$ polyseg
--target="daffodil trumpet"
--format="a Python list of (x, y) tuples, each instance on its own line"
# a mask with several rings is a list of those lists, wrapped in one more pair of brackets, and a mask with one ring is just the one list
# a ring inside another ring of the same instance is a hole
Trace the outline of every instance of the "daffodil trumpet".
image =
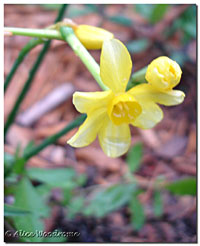
[[(84, 123), (82, 124), (77, 132), (67, 143), (74, 147), (83, 147), (88, 145), (94, 141), (98, 135), (99, 142), (105, 154), (111, 157), (119, 157), (128, 151), (131, 142), (130, 125), (144, 129), (148, 129), (153, 127), (163, 119), (163, 112), (157, 103), (169, 106), (180, 104), (184, 99), (184, 93), (178, 90), (173, 90), (173, 87), (179, 83), (180, 79), (180, 68), (177, 63), (171, 62), (164, 62), (168, 58), (163, 57), (151, 64), (147, 67), (146, 79), (148, 83), (138, 85), (127, 91), (126, 90), (127, 84), (129, 80), (132, 69), (132, 61), (127, 49), (119, 40), (114, 39), (104, 41), (100, 59), (100, 76), (102, 81), (110, 90), (98, 92), (75, 92), (73, 96), (73, 104), (80, 113), (86, 113), (87, 117)], [(159, 82), (157, 78), (161, 79), (160, 83), (168, 83), (167, 87), (158, 86)], [(158, 73), (155, 72), (155, 67), (158, 67)], [(159, 67), (159, 63), (164, 67)]]

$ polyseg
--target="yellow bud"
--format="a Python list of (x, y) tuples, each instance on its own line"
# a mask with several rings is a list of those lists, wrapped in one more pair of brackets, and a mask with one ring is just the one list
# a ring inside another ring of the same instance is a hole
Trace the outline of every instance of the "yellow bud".
[(147, 70), (145, 78), (150, 84), (156, 88), (161, 91), (166, 91), (170, 90), (177, 85), (180, 81), (182, 72), (180, 66), (174, 61), (167, 57), (163, 56), (162, 56), (153, 60), (148, 67)]
[(113, 34), (101, 28), (87, 25), (79, 25), (73, 28), (76, 35), (79, 39), (82, 44), (88, 49), (101, 49), (102, 47), (103, 41), (110, 39), (111, 39), (115, 36)]

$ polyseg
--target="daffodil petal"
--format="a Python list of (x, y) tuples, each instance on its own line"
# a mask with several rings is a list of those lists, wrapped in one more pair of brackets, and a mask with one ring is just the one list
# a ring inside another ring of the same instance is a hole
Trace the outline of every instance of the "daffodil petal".
[(99, 92), (75, 92), (73, 96), (73, 103), (78, 111), (82, 113), (86, 113), (92, 110), (92, 109), (96, 109), (102, 107), (106, 107), (107, 104), (112, 95), (112, 92), (110, 91), (103, 91)]
[(89, 113), (85, 121), (80, 127), (76, 134), (67, 142), (68, 144), (74, 147), (83, 147), (88, 145), (94, 141), (98, 133), (98, 132), (102, 125), (102, 123), (106, 113), (105, 109), (100, 108), (100, 109), (94, 111)]
[(128, 151), (130, 144), (131, 140), (130, 129), (128, 125), (129, 124), (123, 124), (116, 126), (118, 125), (113, 124), (111, 120), (107, 117), (104, 121), (102, 127), (99, 132), (98, 136), (101, 147), (106, 155), (110, 157), (118, 157), (122, 155)]
[(166, 106), (170, 106), (177, 105), (183, 102), (185, 95), (182, 91), (178, 90), (171, 90), (163, 92), (159, 91), (149, 84), (143, 84), (136, 86), (129, 90), (128, 93), (129, 93), (135, 97), (138, 101), (143, 100), (152, 101)]
[(141, 107), (142, 107), (142, 112), (136, 119), (136, 120), (131, 123), (134, 126), (144, 129), (148, 129), (152, 128), (158, 123), (162, 120), (163, 116), (163, 113), (161, 109), (158, 105), (153, 102), (149, 101), (141, 101), (143, 102), (139, 102)]
[(104, 41), (101, 54), (100, 63), (100, 75), (102, 80), (104, 84), (110, 88), (113, 92), (124, 92), (129, 79), (132, 67), (132, 63), (130, 55), (127, 49), (119, 40), (113, 39), (112, 40), (108, 40)]

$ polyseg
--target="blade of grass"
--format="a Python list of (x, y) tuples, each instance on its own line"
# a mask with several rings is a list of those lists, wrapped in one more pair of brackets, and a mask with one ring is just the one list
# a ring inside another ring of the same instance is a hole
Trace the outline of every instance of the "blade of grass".
[(4, 136), (6, 137), (7, 132), (10, 126), (13, 122), (15, 118), (22, 101), (29, 90), (29, 89), (37, 71), (48, 49), (50, 45), (50, 41), (46, 41), (44, 45), (42, 50), (39, 55), (35, 63), (29, 73), (29, 76), (26, 82), (25, 83), (23, 88), (16, 101), (14, 106), (7, 119), (4, 129)]
[(34, 39), (36, 38), (32, 39), (23, 47), (14, 63), (9, 73), (6, 78), (4, 85), (4, 93), (5, 93), (8, 86), (17, 69), (24, 59), (27, 54), (35, 47), (39, 44), (43, 43), (44, 41), (41, 39)]
[[(26, 82), (25, 83), (23, 88), (15, 103), (15, 104), (10, 114), (9, 115), (4, 128), (4, 137), (5, 139), (8, 130), (15, 118), (22, 101), (24, 101), (23, 100), (29, 89), (37, 71), (44, 57), (50, 46), (51, 40), (49, 40), (45, 42), (43, 47), (34, 64), (30, 71), (29, 76)], [(66, 4), (63, 4), (61, 8), (55, 21), (55, 23), (62, 19), (63, 16), (65, 12), (65, 10), (67, 6)]]

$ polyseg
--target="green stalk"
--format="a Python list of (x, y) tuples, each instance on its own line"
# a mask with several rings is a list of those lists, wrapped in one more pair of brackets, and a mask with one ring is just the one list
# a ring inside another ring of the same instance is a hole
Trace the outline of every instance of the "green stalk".
[(50, 145), (54, 143), (61, 137), (71, 130), (79, 126), (83, 123), (86, 118), (86, 115), (82, 114), (84, 115), (82, 115), (78, 117), (72, 122), (67, 125), (67, 126), (57, 133), (47, 138), (40, 144), (34, 147), (29, 151), (23, 155), (23, 158), (26, 160), (30, 159), (33, 156), (37, 154), (45, 148)]
[(5, 27), (4, 31), (6, 32), (10, 32), (13, 34), (11, 35), (16, 35), (25, 36), (34, 37), (46, 39), (55, 39), (62, 40), (62, 37), (59, 31), (50, 29), (39, 29), (23, 28), (9, 27)]
[(134, 73), (133, 74), (130, 79), (127, 86), (126, 91), (130, 89), (136, 85), (139, 84), (143, 83), (147, 83), (146, 79), (145, 78), (146, 73), (147, 69), (147, 66)]
[(43, 43), (44, 41), (41, 39), (34, 39), (36, 38), (32, 39), (23, 47), (14, 63), (11, 69), (11, 70), (7, 76), (4, 84), (4, 93), (5, 93), (8, 86), (17, 69), (24, 59), (27, 54), (35, 47), (39, 44)]
[(94, 59), (87, 50), (81, 43), (74, 33), (73, 29), (69, 27), (64, 27), (64, 26), (60, 28), (60, 31), (63, 38), (70, 46), (73, 50), (79, 57), (84, 64), (90, 72), (97, 82), (102, 89), (103, 90), (108, 90), (109, 88), (104, 85), (101, 79), (100, 74), (100, 70), (99, 66)]
[[(37, 58), (36, 61), (30, 71), (29, 76), (26, 82), (25, 83), (23, 88), (15, 103), (15, 104), (11, 112), (8, 117), (7, 121), (4, 128), (4, 138), (6, 138), (7, 131), (14, 120), (15, 118), (22, 101), (24, 101), (23, 100), (29, 89), (37, 71), (44, 57), (50, 46), (51, 40), (47, 40), (49, 41), (46, 41), (43, 47), (43, 48)], [(55, 21), (56, 22), (57, 22), (62, 19), (63, 16), (67, 5), (64, 4), (61, 8)]]

